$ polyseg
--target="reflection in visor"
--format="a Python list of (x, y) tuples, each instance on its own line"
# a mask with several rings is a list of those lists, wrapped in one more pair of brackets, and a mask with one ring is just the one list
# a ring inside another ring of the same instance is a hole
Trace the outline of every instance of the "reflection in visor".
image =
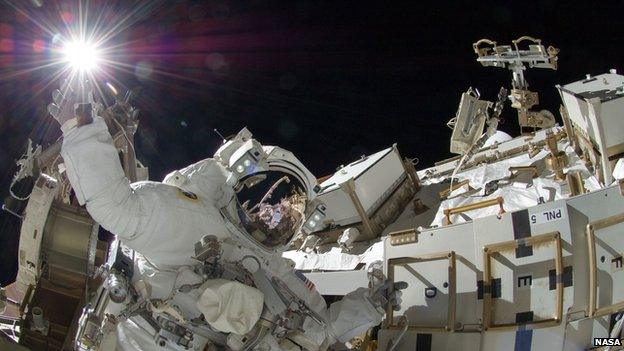
[(252, 237), (266, 247), (272, 248), (288, 244), (302, 221), (304, 217), (306, 198), (300, 187), (290, 186), (290, 192), (284, 193), (282, 189), (281, 195), (276, 196), (283, 196), (278, 202), (272, 201), (274, 203), (269, 202), (280, 185), (283, 187), (291, 181), (289, 176), (283, 176), (272, 185), (257, 204), (249, 209), (249, 201), (239, 205), (238, 210), (243, 226)]

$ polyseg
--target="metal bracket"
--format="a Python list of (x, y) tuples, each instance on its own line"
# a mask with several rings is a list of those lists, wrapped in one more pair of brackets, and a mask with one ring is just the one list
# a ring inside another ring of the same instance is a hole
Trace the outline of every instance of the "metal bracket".
[(448, 197), (452, 192), (466, 185), (470, 188), (469, 183), (470, 181), (471, 180), (467, 179), (460, 182), (454, 184), (450, 187), (445, 189), (445, 190), (440, 191), (439, 194), (440, 199), (444, 199)]
[(373, 221), (369, 217), (358, 196), (355, 189), (355, 182), (353, 178), (352, 178), (347, 181), (339, 185), (344, 192), (348, 194), (362, 222), (365, 232), (366, 237), (369, 239), (376, 237), (379, 230)]
[(418, 232), (414, 229), (406, 229), (408, 230), (403, 230), (389, 233), (388, 235), (390, 239), (390, 245), (395, 246), (403, 245), (407, 244), (416, 243), (418, 242)]

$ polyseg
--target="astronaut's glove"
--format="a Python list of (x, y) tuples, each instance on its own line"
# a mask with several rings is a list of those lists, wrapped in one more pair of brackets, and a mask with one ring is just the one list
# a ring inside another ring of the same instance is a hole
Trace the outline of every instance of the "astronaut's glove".
[(85, 78), (75, 75), (64, 80), (61, 84), (59, 89), (55, 89), (52, 94), (52, 98), (53, 102), (48, 105), (48, 111), (59, 123), (64, 133), (76, 126), (87, 124), (91, 123), (94, 105), (93, 90), (91, 82)]
[(386, 280), (381, 284), (377, 286), (372, 288), (369, 297), (370, 301), (377, 307), (383, 309), (384, 311), (389, 307), (396, 311), (400, 310), (400, 306), (402, 302), (401, 298), (402, 294), (401, 290), (405, 289), (408, 285), (407, 282), (393, 282)]
[(407, 282), (394, 282), (390, 281), (385, 277), (381, 268), (381, 262), (373, 262), (369, 267), (368, 273), (369, 283), (369, 299), (374, 306), (385, 311), (389, 307), (391, 307), (395, 310), (399, 310), (402, 300), (401, 301), (402, 290), (408, 287)]

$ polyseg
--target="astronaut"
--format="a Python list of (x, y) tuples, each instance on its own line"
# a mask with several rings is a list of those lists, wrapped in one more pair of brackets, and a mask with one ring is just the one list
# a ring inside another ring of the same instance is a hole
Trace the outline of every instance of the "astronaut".
[[(289, 152), (280, 148), (260, 145), (246, 129), (220, 147), (214, 158), (208, 158), (167, 175), (163, 182), (142, 181), (131, 184), (125, 176), (110, 133), (104, 120), (96, 113), (91, 84), (75, 76), (52, 95), (54, 102), (47, 108), (61, 126), (64, 138), (61, 151), (66, 173), (78, 201), (101, 226), (117, 236), (120, 241), (135, 252), (132, 262), (134, 269), (126, 284), (108, 281), (113, 308), (108, 305), (106, 326), (101, 328), (103, 349), (138, 350), (190, 349), (203, 350), (227, 348), (237, 350), (324, 350), (337, 342), (345, 343), (381, 322), (386, 308), (398, 307), (400, 291), (376, 272), (368, 288), (359, 288), (328, 307), (322, 297), (304, 276), (294, 271), (290, 262), (280, 256), (301, 228), (316, 226), (323, 207), (314, 201), (316, 181), (309, 171)], [(285, 170), (299, 180), (304, 193), (298, 195), (299, 202), (287, 204), (282, 209), (268, 208), (270, 220), (264, 227), (251, 220), (245, 207), (236, 197), (239, 190), (256, 182), (258, 174), (269, 169)], [(82, 349), (96, 348), (91, 336), (92, 346), (81, 344)], [(286, 217), (287, 230), (278, 224)]]

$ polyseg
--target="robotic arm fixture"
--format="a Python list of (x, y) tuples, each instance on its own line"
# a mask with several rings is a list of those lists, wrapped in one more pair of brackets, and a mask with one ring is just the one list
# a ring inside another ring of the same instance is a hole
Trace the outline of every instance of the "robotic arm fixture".
[[(533, 38), (529, 36), (523, 36), (512, 41), (512, 45), (499, 45), (494, 41), (487, 39), (481, 39), (473, 44), (474, 51), (477, 55), (477, 61), (486, 66), (506, 68), (512, 71), (512, 89), (509, 97), (512, 107), (518, 110), (518, 115), (521, 131), (525, 128), (542, 129), (552, 127), (555, 122), (553, 114), (547, 110), (535, 111), (529, 110), (539, 103), (538, 93), (528, 90), (529, 86), (524, 76), (525, 68), (544, 68), (556, 70), (559, 50), (552, 46), (545, 48), (540, 39)], [(519, 44), (526, 41), (531, 42), (526, 49), (521, 49)]]
[[(546, 110), (538, 111), (529, 110), (538, 103), (538, 94), (529, 90), (524, 75), (525, 68), (542, 68), (557, 69), (557, 54), (559, 50), (551, 46), (546, 49), (539, 40), (528, 36), (524, 36), (512, 41), (512, 45), (499, 45), (494, 41), (487, 39), (482, 39), (473, 44), (473, 48), (477, 56), (477, 61), (483, 65), (508, 69), (512, 71), (512, 88), (509, 96), (506, 88), (502, 87), (499, 92), (496, 104), (486, 100), (481, 100), (478, 90), (470, 88), (462, 95), (456, 116), (446, 124), (453, 130), (450, 151), (461, 155), (452, 177), (482, 148), (488, 138), (494, 135), (501, 120), (500, 116), (507, 96), (511, 102), (511, 106), (518, 111), (519, 124), (522, 132), (524, 128), (542, 129), (552, 127), (555, 123), (555, 119), (552, 113)], [(520, 49), (519, 44), (526, 41), (532, 42), (527, 49)], [(485, 133), (481, 134), (485, 125), (488, 125)]]

